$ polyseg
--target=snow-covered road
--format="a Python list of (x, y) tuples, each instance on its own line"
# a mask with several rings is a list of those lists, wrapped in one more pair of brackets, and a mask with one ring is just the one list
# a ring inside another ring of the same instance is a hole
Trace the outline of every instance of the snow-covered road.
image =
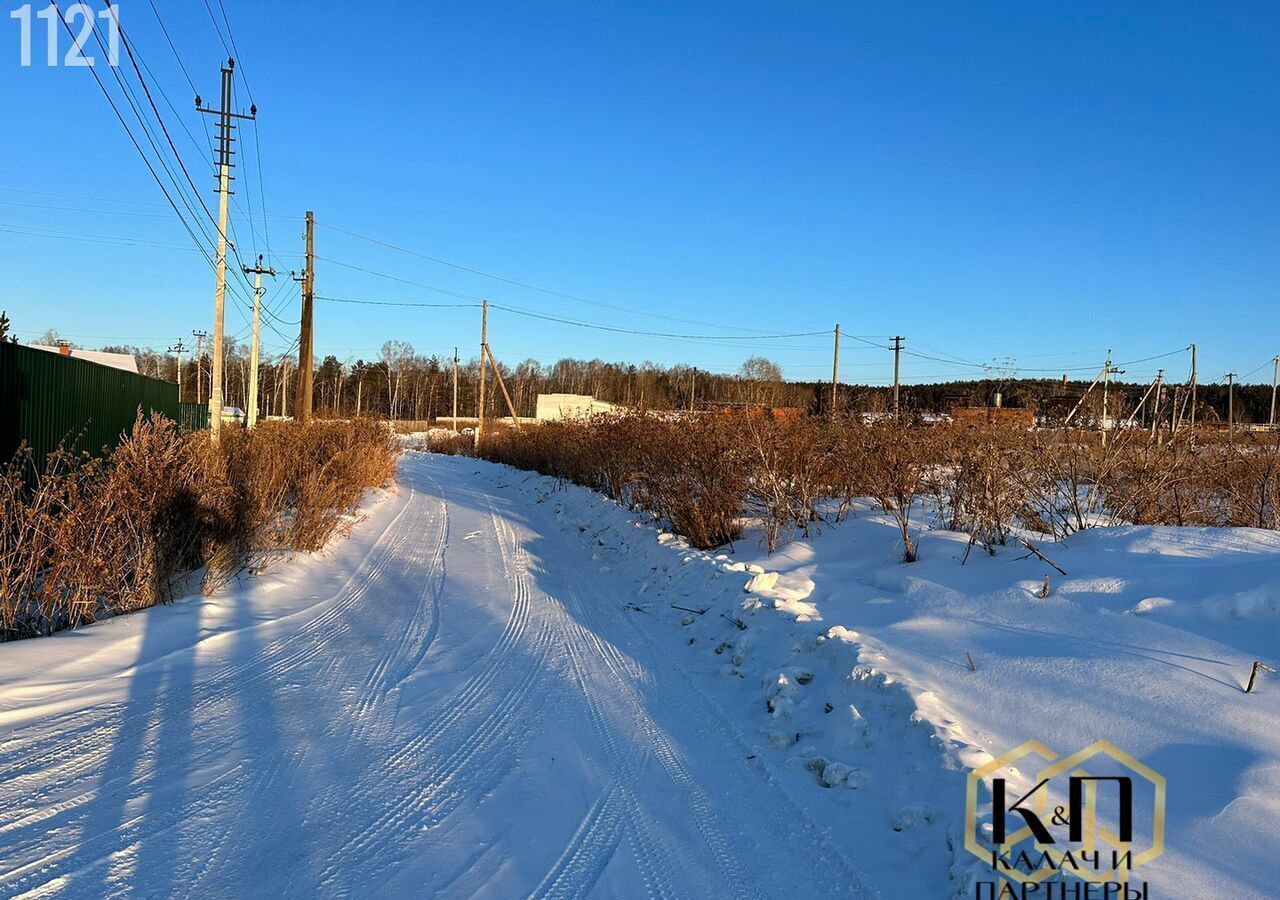
[(550, 507), (495, 490), (470, 460), (406, 454), (395, 493), (370, 506), (351, 536), (323, 556), (296, 560), (216, 593), (58, 636), (4, 647), (0, 667), (0, 895), (33, 897), (596, 896), (638, 897), (875, 896), (860, 874), (855, 841), (816, 821), (762, 760), (718, 700), (625, 605), (636, 595), (610, 582), (576, 529), (557, 525)]

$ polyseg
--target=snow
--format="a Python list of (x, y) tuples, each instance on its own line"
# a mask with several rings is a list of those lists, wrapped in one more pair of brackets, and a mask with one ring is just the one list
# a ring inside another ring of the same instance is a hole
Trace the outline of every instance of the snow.
[(1140, 870), (1154, 897), (1270, 897), (1280, 870), (1280, 676), (1242, 693), (1253, 659), (1273, 661), (1280, 633), (1280, 534), (1239, 529), (1099, 528), (1041, 548), (1068, 577), (1010, 547), (964, 557), (965, 536), (926, 531), (916, 564), (897, 562), (895, 526), (864, 504), (851, 520), (766, 555), (751, 533), (728, 552), (701, 553), (647, 518), (581, 489), (479, 461), (411, 452), (404, 454), (396, 490), (369, 499), (348, 538), (215, 592), (49, 638), (0, 646), (0, 888), (2, 896), (266, 896), (971, 897), (976, 861), (959, 846), (966, 771), (1031, 738), (1066, 753), (1104, 737), (1166, 776), (1169, 788), (1167, 852)]

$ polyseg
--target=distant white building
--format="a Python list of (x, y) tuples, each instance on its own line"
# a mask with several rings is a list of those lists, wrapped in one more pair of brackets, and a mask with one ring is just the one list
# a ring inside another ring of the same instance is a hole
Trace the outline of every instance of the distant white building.
[(241, 408), (234, 406), (223, 406), (221, 417), (224, 424), (243, 425), (246, 419), (246, 414)]
[(131, 354), (113, 353), (73, 348), (66, 346), (49, 346), (32, 344), (31, 348), (84, 360), (135, 374), (139, 374), (136, 358)]
[(589, 395), (580, 395), (561, 393), (539, 394), (536, 403), (536, 421), (553, 421), (568, 418), (586, 418), (597, 414), (613, 412), (617, 409), (616, 405), (595, 398)]

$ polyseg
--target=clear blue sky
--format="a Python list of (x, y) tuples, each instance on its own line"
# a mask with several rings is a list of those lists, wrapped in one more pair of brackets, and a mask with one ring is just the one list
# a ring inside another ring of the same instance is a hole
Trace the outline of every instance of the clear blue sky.
[[(1023, 370), (1097, 366), (1108, 346), (1124, 362), (1199, 343), (1203, 382), (1232, 369), (1265, 381), (1280, 343), (1275, 314), (1280, 268), (1280, 7), (1254, 3), (918, 3), (466, 2), (381, 5), (225, 0), (247, 85), (260, 108), (262, 167), (272, 250), (284, 265), (299, 266), (302, 210), (316, 210), (319, 295), (448, 303), (448, 296), (336, 265), (335, 260), (441, 288), (556, 315), (648, 330), (730, 335), (827, 330), (837, 322), (856, 335), (906, 335), (909, 350), (979, 362), (1012, 357)], [(86, 69), (45, 67), (39, 30), (34, 67), (18, 68), (18, 22), (0, 18), (0, 94), (7, 128), (0, 149), (0, 301), (25, 339), (52, 326), (88, 346), (125, 342), (161, 347), (212, 322), (212, 274), (191, 245)], [(503, 361), (568, 355), (734, 369), (751, 352), (774, 357), (793, 378), (829, 378), (829, 339), (795, 338), (729, 347), (579, 329), (495, 312), (490, 339)], [(371, 358), (386, 338), (402, 338), (424, 352), (474, 354), (477, 313), (317, 303), (316, 351)], [(182, 128), (205, 141), (188, 85), (147, 0), (121, 0), (121, 22), (180, 117), (156, 96), (180, 151), (213, 207), (211, 167)], [(215, 100), (222, 46), (203, 0), (155, 3), (202, 95)], [(596, 306), (504, 284), (354, 239), (331, 224), (425, 254), (651, 316)], [(266, 250), (248, 128), (237, 202), (254, 204), (256, 237), (242, 211), (234, 213), (243, 257)], [(841, 357), (844, 381), (887, 380), (892, 354), (847, 340)], [(964, 375), (973, 369), (907, 356), (903, 370), (911, 382)], [(1186, 354), (1131, 366), (1130, 375), (1186, 374)], [(244, 331), (241, 309), (231, 306), (229, 332)], [(124, 247), (94, 241), (103, 234), (129, 240)], [(292, 298), (280, 319), (298, 319)], [(269, 348), (288, 343), (268, 330)]]

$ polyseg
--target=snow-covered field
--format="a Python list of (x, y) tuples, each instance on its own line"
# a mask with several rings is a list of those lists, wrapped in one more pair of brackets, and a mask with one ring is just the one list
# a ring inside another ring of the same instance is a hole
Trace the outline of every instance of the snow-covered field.
[(1043, 548), (1068, 577), (1010, 547), (992, 558), (976, 550), (962, 566), (963, 536), (926, 532), (917, 564), (899, 563), (894, 528), (866, 506), (853, 519), (766, 557), (749, 535), (729, 555), (694, 552), (638, 515), (579, 488), (473, 460), (407, 452), (394, 493), (370, 500), (350, 538), (221, 591), (50, 638), (0, 646), (0, 896), (267, 896), (970, 897), (985, 866), (961, 848), (967, 769), (1032, 738), (1063, 754), (1105, 738), (1164, 775), (1169, 786), (1166, 853), (1140, 870), (1155, 898), (1272, 897), (1280, 875), (1280, 675), (1243, 694), (1252, 660), (1275, 661), (1280, 633), (1280, 534), (1240, 530), (1134, 528), (1091, 531)]

